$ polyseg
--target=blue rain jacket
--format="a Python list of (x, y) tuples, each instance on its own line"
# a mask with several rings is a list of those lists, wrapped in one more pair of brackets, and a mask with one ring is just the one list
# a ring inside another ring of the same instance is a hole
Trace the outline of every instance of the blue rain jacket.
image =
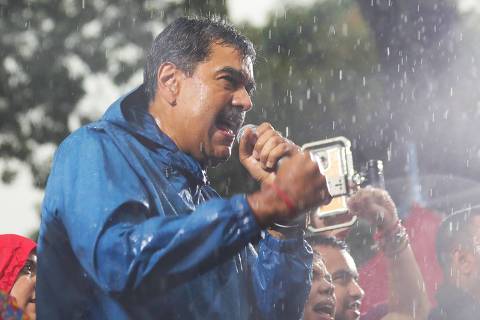
[[(115, 102), (107, 111), (101, 120), (82, 127), (67, 138), (56, 152), (44, 199), (38, 251), (39, 259), (37, 290), (37, 312), (40, 319), (223, 319), (300, 319), (310, 286), (312, 250), (300, 235), (297, 239), (279, 240), (266, 233), (262, 235), (244, 195), (237, 195), (229, 199), (221, 199), (208, 183), (204, 171), (196, 160), (178, 149), (171, 139), (162, 133), (147, 110), (147, 103), (142, 86)], [(258, 240), (258, 254), (251, 243)]]

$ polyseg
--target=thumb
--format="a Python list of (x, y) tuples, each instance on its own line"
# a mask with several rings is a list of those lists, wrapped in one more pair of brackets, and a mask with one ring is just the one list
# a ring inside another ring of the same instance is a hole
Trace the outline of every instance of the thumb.
[(253, 129), (249, 128), (247, 128), (242, 136), (241, 136), (239, 144), (239, 154), (240, 160), (247, 158), (251, 156), (253, 152), (255, 144), (257, 140), (257, 136)]

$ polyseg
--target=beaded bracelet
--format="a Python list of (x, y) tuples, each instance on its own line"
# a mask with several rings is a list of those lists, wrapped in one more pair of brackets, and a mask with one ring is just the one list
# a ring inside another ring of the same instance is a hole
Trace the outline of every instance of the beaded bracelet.
[(382, 250), (387, 257), (393, 257), (400, 253), (408, 247), (409, 243), (409, 239), (408, 234), (405, 228), (400, 224), (397, 225), (399, 226), (394, 229), (395, 231), (390, 233), (386, 236), (382, 237), (379, 244)]
[(387, 229), (382, 231), (377, 231), (374, 236), (374, 240), (377, 242), (381, 241), (384, 238), (398, 232), (403, 226), (402, 227), (401, 221), (399, 218), (396, 223)]

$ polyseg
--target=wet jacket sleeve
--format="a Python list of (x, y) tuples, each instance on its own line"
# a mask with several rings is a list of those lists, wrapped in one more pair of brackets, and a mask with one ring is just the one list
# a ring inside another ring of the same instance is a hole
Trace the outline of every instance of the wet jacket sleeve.
[(262, 232), (262, 239), (259, 244), (258, 255), (250, 245), (250, 257), (249, 261), (251, 273), (252, 289), (257, 303), (258, 311), (262, 319), (302, 319), (304, 306), (310, 290), (312, 277), (312, 250), (301, 234), (296, 238), (281, 240), (272, 236), (267, 232)]
[[(87, 129), (78, 131), (67, 139), (57, 151), (46, 191), (44, 206), (50, 212), (57, 212), (56, 219), (60, 220), (74, 252), (85, 271), (103, 290), (121, 296), (128, 291), (141, 290), (145, 283), (158, 286), (153, 289), (158, 294), (184, 282), (231, 257), (248, 243), (260, 230), (249, 208), (244, 196), (237, 196), (227, 200), (215, 199), (200, 205), (192, 214), (177, 216), (162, 216), (163, 208), (152, 208), (143, 182), (134, 172), (116, 147), (99, 133)], [(160, 281), (145, 281), (148, 276)]]

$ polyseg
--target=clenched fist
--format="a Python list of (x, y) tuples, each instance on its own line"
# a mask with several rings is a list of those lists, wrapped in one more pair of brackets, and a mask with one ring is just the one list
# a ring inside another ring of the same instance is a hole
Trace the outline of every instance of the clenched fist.
[[(327, 186), (325, 177), (321, 173), (318, 165), (310, 156), (309, 152), (298, 152), (290, 157), (284, 159), (276, 174), (271, 181), (268, 179), (262, 183), (262, 187), (260, 191), (248, 196), (249, 203), (260, 225), (264, 227), (276, 222), (284, 222), (292, 219), (303, 213), (310, 208), (329, 203), (331, 199)], [(289, 205), (284, 197), (288, 198)], [(293, 205), (293, 211), (290, 205)]]

